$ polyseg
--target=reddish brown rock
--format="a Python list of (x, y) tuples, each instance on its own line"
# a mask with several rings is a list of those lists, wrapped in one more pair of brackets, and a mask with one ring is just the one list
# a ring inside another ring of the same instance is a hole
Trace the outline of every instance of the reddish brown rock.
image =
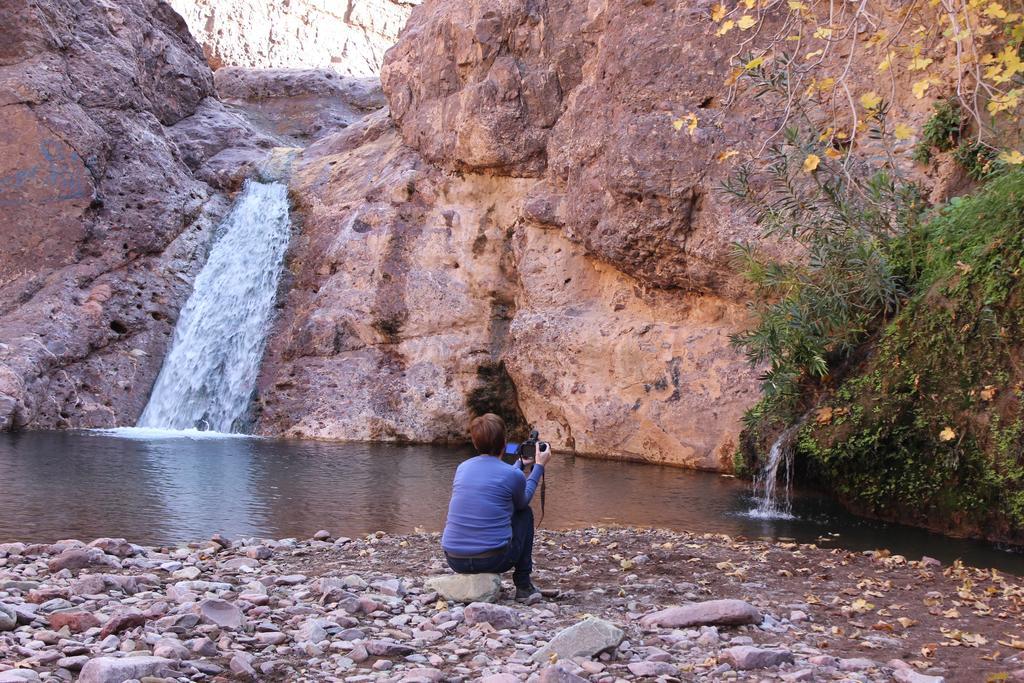
[(48, 616), (50, 628), (54, 630), (59, 630), (66, 627), (73, 633), (79, 633), (95, 627), (101, 626), (99, 620), (92, 614), (88, 612), (74, 611), (66, 612), (54, 612)]
[(293, 243), (293, 281), (268, 347), (259, 387), (261, 433), (355, 440), (447, 441), (463, 439), (467, 415), (492, 409), (512, 422), (536, 424), (558, 449), (716, 469), (728, 467), (742, 412), (757, 397), (754, 375), (728, 343), (728, 335), (746, 323), (744, 304), (719, 298), (645, 289), (633, 279), (596, 260), (558, 231), (523, 219), (532, 203), (535, 180), (467, 174), (446, 175), (403, 145), (385, 116), (374, 115), (309, 147), (296, 163), (292, 186), (304, 227)]
[(191, 115), (202, 100), (214, 93), (212, 76), (181, 18), (165, 4), (143, 0), (126, 0), (116, 3), (53, 1), (42, 7), (26, 0), (13, 0), (0, 6), (0, 204), (9, 220), (0, 222), (0, 235), (7, 246), (0, 254), (0, 427), (108, 426), (132, 423), (141, 411), (170, 337), (174, 318), (203, 259), (214, 216), (221, 210), (204, 183), (196, 181), (165, 134), (168, 127)]
[(131, 628), (145, 625), (147, 618), (145, 614), (136, 610), (127, 610), (115, 614), (104, 624), (100, 634), (101, 639), (111, 635), (115, 635)]
[[(527, 203), (528, 213), (546, 224), (563, 225), (566, 235), (617, 268), (653, 285), (732, 295), (745, 289), (727, 262), (731, 242), (757, 236), (756, 229), (710, 195), (731, 166), (715, 161), (722, 151), (748, 143), (765, 126), (749, 108), (720, 109), (720, 90), (730, 68), (726, 45), (710, 40), (705, 7), (664, 0), (588, 4), (559, 0), (541, 2), (480, 0), (456, 3), (429, 0), (414, 10), (398, 44), (388, 55), (381, 74), (385, 91), (404, 140), (437, 165), (464, 171), (545, 178), (530, 193), (543, 199)], [(699, 120), (695, 130), (679, 129), (672, 122), (691, 113)]]
[(41, 587), (41, 588), (30, 590), (25, 598), (28, 603), (41, 604), (53, 599), (60, 598), (67, 599), (70, 592), (66, 589), (51, 587)]

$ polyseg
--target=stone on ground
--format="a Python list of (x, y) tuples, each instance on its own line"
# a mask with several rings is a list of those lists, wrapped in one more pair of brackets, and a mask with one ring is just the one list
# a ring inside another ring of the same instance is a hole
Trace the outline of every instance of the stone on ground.
[(171, 660), (153, 656), (121, 657), (100, 657), (89, 660), (82, 669), (78, 683), (123, 683), (130, 680), (141, 679), (145, 677), (160, 676), (166, 671), (170, 673)]
[(491, 603), (496, 601), (501, 591), (501, 579), (499, 574), (455, 574), (428, 578), (425, 582), (426, 589), (437, 593), (448, 600), (465, 603), (482, 602)]
[(1, 603), (0, 604), (0, 632), (7, 631), (11, 631), (15, 629), (17, 625), (17, 615), (14, 610)]
[(553, 653), (561, 660), (577, 657), (590, 657), (600, 652), (616, 647), (624, 639), (624, 632), (613, 624), (598, 618), (591, 617), (561, 631), (545, 646), (536, 651), (531, 658), (535, 662), (547, 661)]
[(464, 613), (465, 622), (470, 625), (487, 622), (496, 629), (506, 629), (518, 627), (522, 621), (519, 612), (509, 607), (482, 602), (474, 602), (465, 608)]
[(556, 665), (545, 668), (540, 674), (539, 683), (586, 683), (587, 679), (581, 677)]
[(732, 625), (759, 624), (763, 618), (757, 609), (745, 601), (732, 599), (721, 599), (668, 608), (645, 616), (640, 621), (642, 627), (648, 629), (657, 627), (674, 628), (682, 628), (705, 625)]
[(676, 676), (678, 673), (678, 668), (670, 663), (654, 661), (631, 662), (627, 667), (634, 676), (641, 677)]
[(745, 645), (732, 647), (724, 650), (719, 654), (719, 660), (732, 665), (735, 669), (742, 670), (765, 668), (793, 662), (794, 658), (791, 652), (781, 649), (768, 649)]
[(208, 599), (202, 601), (198, 607), (199, 614), (203, 620), (223, 628), (237, 629), (240, 628), (242, 621), (242, 614), (240, 609), (234, 605), (226, 601), (218, 599)]
[(945, 678), (941, 676), (933, 676), (919, 673), (910, 669), (897, 669), (893, 674), (893, 680), (897, 683), (944, 683)]

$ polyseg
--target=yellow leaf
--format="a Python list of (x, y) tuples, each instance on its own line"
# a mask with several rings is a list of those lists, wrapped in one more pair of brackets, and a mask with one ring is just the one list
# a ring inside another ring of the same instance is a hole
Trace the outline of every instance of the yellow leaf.
[(696, 115), (692, 113), (688, 113), (686, 117), (687, 125), (687, 129), (688, 133), (692, 136), (698, 124), (698, 119)]
[(672, 123), (674, 129), (678, 131), (679, 129), (680, 131), (684, 124), (685, 123), (683, 119), (675, 119)]
[(716, 22), (720, 22), (724, 17), (726, 13), (726, 9), (723, 4), (717, 2), (712, 8), (711, 12), (711, 16), (712, 20)]
[(864, 108), (870, 110), (877, 108), (881, 102), (881, 98), (875, 91), (871, 91), (862, 95), (861, 96), (859, 101)]
[(737, 155), (739, 151), (733, 150), (725, 150), (717, 155), (716, 160), (719, 162), (723, 162)]
[(917, 99), (923, 99), (927, 91), (933, 83), (933, 79), (929, 77), (915, 82), (912, 85), (912, 92)]
[(836, 160), (843, 158), (843, 153), (839, 150), (833, 147), (830, 147), (825, 150), (825, 155), (831, 159)]
[(939, 440), (943, 442), (951, 441), (956, 437), (956, 433), (951, 427), (947, 426), (939, 434)]
[(1001, 95), (994, 95), (986, 106), (986, 109), (993, 115), (1003, 111), (1011, 110), (1017, 107), (1019, 103), (1020, 97), (1024, 90), (1018, 88)]
[(991, 2), (985, 10), (984, 13), (988, 17), (996, 19), (1001, 19), (1006, 17), (1007, 13), (1000, 3), (996, 2)]
[(756, 25), (757, 24), (757, 20), (749, 14), (745, 14), (738, 20), (737, 25), (740, 30), (747, 30)]
[(805, 3), (798, 0), (789, 0), (788, 6), (791, 10), (798, 11), (804, 10), (807, 7)]
[(743, 0), (743, 3), (747, 10), (748, 9), (753, 9), (756, 3), (756, 0)]
[(900, 123), (895, 126), (894, 135), (897, 140), (905, 140), (909, 139), (912, 135), (913, 131), (910, 127), (902, 123)]
[(1005, 151), (999, 154), (998, 159), (1008, 164), (1017, 165), (1024, 163), (1024, 154), (1017, 150), (1009, 151), (1010, 152)]
[(810, 60), (814, 58), (815, 57), (820, 56), (823, 52), (824, 51), (819, 49), (810, 53), (809, 53), (805, 56), (805, 60)]
[(827, 39), (831, 38), (832, 34), (832, 29), (827, 27), (819, 27), (813, 35), (814, 38)]
[(886, 71), (891, 67), (893, 59), (895, 58), (896, 54), (894, 51), (890, 51), (886, 57), (879, 63), (878, 67), (878, 71)]
[(904, 629), (909, 628), (917, 624), (918, 622), (910, 618), (904, 617), (899, 617), (897, 620)]
[(716, 33), (717, 36), (721, 36), (727, 33), (735, 26), (735, 22), (731, 19), (724, 22)]
[(920, 57), (916, 57), (910, 61), (909, 70), (916, 71), (923, 70), (934, 61), (929, 58)]
[(814, 154), (808, 154), (803, 164), (803, 171), (806, 173), (813, 173), (818, 168), (821, 158)]
[(755, 69), (760, 66), (764, 63), (764, 57), (760, 56), (751, 60), (745, 64), (745, 69), (750, 70)]

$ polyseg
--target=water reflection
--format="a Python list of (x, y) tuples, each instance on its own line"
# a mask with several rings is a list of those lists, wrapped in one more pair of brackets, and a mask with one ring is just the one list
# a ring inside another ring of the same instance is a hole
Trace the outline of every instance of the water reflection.
[[(0, 435), (0, 540), (50, 541), (72, 537), (122, 536), (148, 545), (206, 538), (217, 531), (228, 536), (308, 537), (320, 528), (351, 536), (381, 530), (394, 533), (410, 532), (416, 527), (438, 531), (443, 524), (451, 479), (458, 462), (472, 454), (464, 449), (374, 444), (347, 444), (238, 438), (134, 438), (95, 432), (31, 432)], [(1024, 558), (982, 543), (953, 540), (906, 527), (876, 523), (851, 516), (823, 497), (803, 496), (795, 502), (793, 520), (750, 519), (745, 513), (752, 507), (747, 485), (731, 478), (650, 465), (598, 461), (556, 456), (549, 470), (544, 527), (557, 528), (619, 523), (754, 537), (791, 538), (812, 543), (823, 536), (834, 545), (855, 549), (888, 548), (913, 558), (926, 554), (948, 561), (960, 557), (973, 564), (1024, 574)]]

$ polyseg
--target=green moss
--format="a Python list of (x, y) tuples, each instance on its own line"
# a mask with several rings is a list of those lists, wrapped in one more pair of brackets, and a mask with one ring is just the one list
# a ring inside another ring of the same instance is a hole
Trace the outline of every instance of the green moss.
[(805, 459), (809, 476), (861, 512), (953, 532), (1013, 540), (1024, 538), (1024, 417), (1020, 400), (1024, 381), (1024, 217), (1024, 173), (1013, 172), (991, 181), (975, 196), (952, 202), (940, 215), (907, 237), (920, 246), (914, 270), (919, 273), (912, 299), (881, 334), (868, 356), (830, 396), (834, 417), (824, 423), (810, 419), (798, 438), (798, 456)]

